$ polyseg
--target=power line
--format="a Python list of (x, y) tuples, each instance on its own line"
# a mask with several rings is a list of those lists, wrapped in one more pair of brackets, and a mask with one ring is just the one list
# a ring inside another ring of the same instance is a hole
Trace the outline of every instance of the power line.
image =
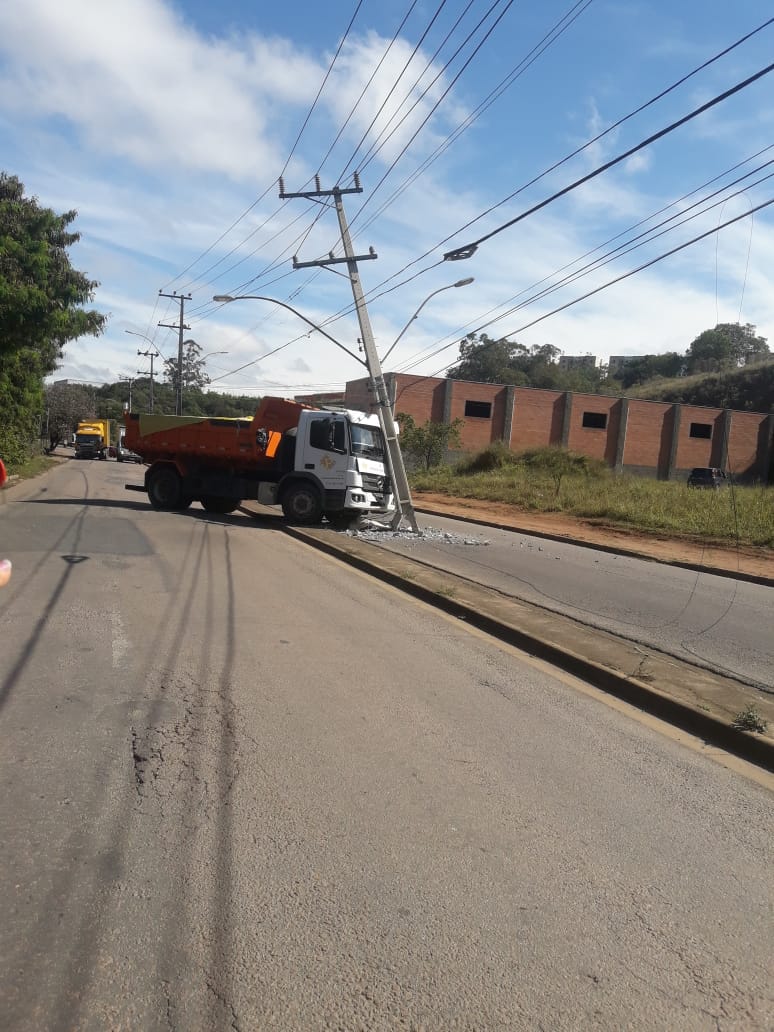
[[(453, 144), (466, 132), (469, 127), (516, 82), (549, 47), (559, 39), (591, 4), (594, 0), (578, 0), (541, 39), (476, 107), (396, 189), (393, 193), (361, 227), (361, 232), (373, 224), (375, 220)], [(361, 211), (367, 206), (368, 201), (361, 207)]]
[(477, 222), (592, 146), (619, 127), (659, 101), (699, 73), (712, 65), (773, 23), (774, 18), (770, 18), (687, 73), (670, 85), (626, 115), (620, 118), (599, 133), (540, 173), (515, 191), (471, 220), (408, 263), (400, 270), (372, 289), (378, 289), (416, 264), (422, 261), (457, 235)]
[(530, 208), (526, 211), (472, 242), (444, 254), (444, 260), (463, 260), (471, 256), (480, 244), (485, 242), (583, 184), (589, 181), (660, 139), (744, 89), (774, 70), (774, 63), (772, 63), (692, 111), (619, 155)]
[[(470, 321), (452, 334), (454, 341), (459, 341), (461, 332), (476, 333), (493, 323), (496, 319), (488, 323), (480, 321), (529, 292), (534, 290), (620, 238), (647, 224), (673, 207), (680, 204), (774, 148), (774, 143), (763, 148), (667, 204), (649, 215), (597, 245), (553, 272), (521, 290), (516, 294)], [(403, 361), (395, 371), (407, 371), (424, 361), (424, 353), (434, 351), (443, 340), (442, 338)], [(727, 189), (765, 167), (768, 163), (763, 163), (740, 178), (725, 185), (722, 189)]]
[[(307, 125), (312, 115), (330, 75), (362, 4), (363, 0), (358, 0), (353, 14), (326, 72), (312, 104), (306, 115), (281, 172), (280, 175), (284, 175)], [(176, 276), (161, 288), (167, 289), (180, 279), (219, 244), (274, 188), (276, 180), (273, 179), (257, 199), (249, 205), (241, 215), (237, 217), (221, 235)], [(283, 209), (284, 205), (278, 208), (268, 221)], [(228, 253), (231, 254), (245, 242), (244, 240)]]
[[(362, 145), (368, 136), (412, 61), (448, 0), (441, 0), (430, 21), (403, 67), (385, 98), (365, 131), (362, 135), (350, 158), (337, 179), (342, 180), (352, 165)], [(470, 0), (469, 6), (474, 0)]]
[[(556, 308), (515, 329), (504, 334), (501, 339), (520, 333), (555, 315), (648, 268), (737, 222), (752, 215), (774, 203), (774, 197), (743, 213), (693, 238), (633, 269)], [(438, 349), (434, 354), (426, 357), (431, 358), (460, 342), (454, 341)], [(447, 367), (445, 366), (429, 376), (436, 376)]]

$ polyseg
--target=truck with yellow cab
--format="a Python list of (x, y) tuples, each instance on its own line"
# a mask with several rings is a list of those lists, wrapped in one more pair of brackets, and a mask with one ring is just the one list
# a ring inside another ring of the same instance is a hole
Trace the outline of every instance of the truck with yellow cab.
[(196, 500), (209, 512), (230, 513), (244, 501), (253, 500), (265, 505), (280, 505), (287, 520), (312, 526), (326, 518), (335, 525), (346, 526), (363, 516), (388, 517), (394, 512), (394, 500), (388, 472), (385, 442), (377, 416), (354, 411), (317, 409), (288, 399), (265, 396), (252, 419), (126, 414), (124, 444), (148, 464), (143, 485), (127, 485), (127, 489), (146, 491), (153, 507), (162, 510), (184, 510)]
[(99, 420), (95, 419), (79, 422), (77, 428), (75, 436), (75, 458), (95, 458), (104, 457), (110, 444), (110, 435), (111, 429), (110, 420), (105, 419)]

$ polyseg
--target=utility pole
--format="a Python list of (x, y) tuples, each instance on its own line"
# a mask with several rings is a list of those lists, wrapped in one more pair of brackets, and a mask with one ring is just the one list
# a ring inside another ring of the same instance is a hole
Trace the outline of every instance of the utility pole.
[(321, 267), (345, 263), (347, 267), (360, 328), (362, 342), (373, 391), (375, 395), (380, 423), (385, 439), (396, 504), (396, 512), (391, 524), (394, 530), (398, 528), (403, 518), (407, 519), (413, 532), (419, 533), (407, 476), (398, 440), (392, 409), (378, 356), (358, 270), (358, 261), (377, 259), (373, 246), (366, 255), (355, 255), (342, 200), (343, 194), (362, 193), (359, 176), (354, 173), (354, 187), (342, 188), (337, 186), (330, 190), (321, 190), (319, 176), (315, 176), (315, 190), (293, 193), (285, 193), (283, 178), (279, 180), (279, 199), (333, 197), (336, 208), (345, 257), (336, 259), (330, 254), (329, 258), (310, 262), (300, 262), (293, 256), (293, 268)]
[(178, 301), (180, 306), (179, 324), (170, 324), (158, 323), (160, 327), (170, 328), (179, 330), (177, 371), (176, 400), (176, 415), (182, 415), (182, 409), (183, 389), (182, 385), (183, 373), (183, 347), (184, 331), (191, 328), (184, 324), (184, 308), (185, 300), (191, 300), (191, 294), (183, 295), (174, 291), (171, 295), (159, 291), (159, 296)]
[[(154, 410), (154, 366), (155, 352), (151, 351), (144, 351), (138, 350), (137, 352), (138, 356), (148, 357), (150, 360), (150, 385), (149, 412), (152, 414)], [(141, 372), (138, 369), (138, 376)]]

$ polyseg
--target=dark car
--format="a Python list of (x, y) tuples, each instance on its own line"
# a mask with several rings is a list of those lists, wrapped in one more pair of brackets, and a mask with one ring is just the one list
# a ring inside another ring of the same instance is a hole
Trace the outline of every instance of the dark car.
[(718, 468), (708, 467), (697, 467), (692, 470), (687, 481), (688, 487), (697, 488), (704, 488), (717, 490), (726, 485), (727, 481), (727, 476), (723, 471)]
[(143, 463), (142, 457), (138, 454), (120, 445), (116, 448), (116, 459), (120, 462), (126, 462)]

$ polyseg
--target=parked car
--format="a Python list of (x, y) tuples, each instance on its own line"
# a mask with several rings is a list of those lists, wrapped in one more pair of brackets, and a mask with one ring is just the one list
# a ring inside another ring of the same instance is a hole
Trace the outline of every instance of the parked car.
[(728, 479), (726, 473), (719, 468), (707, 467), (697, 467), (692, 470), (688, 478), (688, 487), (696, 488), (719, 489), (726, 485)]
[(116, 450), (116, 459), (120, 462), (132, 462), (141, 464), (144, 460), (140, 455), (126, 448), (122, 445), (119, 445)]

